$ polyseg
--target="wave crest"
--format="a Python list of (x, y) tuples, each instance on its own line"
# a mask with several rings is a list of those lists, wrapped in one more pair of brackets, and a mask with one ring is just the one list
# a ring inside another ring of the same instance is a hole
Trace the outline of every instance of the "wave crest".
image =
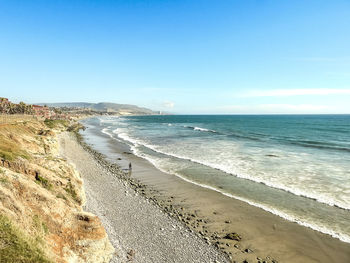
[(218, 133), (217, 131), (209, 129), (199, 127), (193, 126), (186, 126), (186, 125), (183, 127), (197, 131), (206, 132), (214, 133)]

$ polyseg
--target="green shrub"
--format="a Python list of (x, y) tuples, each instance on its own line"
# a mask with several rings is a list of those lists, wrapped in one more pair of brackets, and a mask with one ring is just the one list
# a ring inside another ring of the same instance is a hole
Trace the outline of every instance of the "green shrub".
[(81, 124), (77, 122), (78, 123), (75, 123), (69, 126), (67, 130), (68, 131), (76, 133), (79, 132), (80, 128), (81, 129), (85, 130), (85, 127)]
[(60, 198), (64, 200), (67, 200), (66, 196), (61, 193), (59, 193), (55, 196), (58, 198)]
[(30, 159), (30, 157), (26, 152), (19, 150), (18, 152), (17, 148), (15, 151), (12, 151), (12, 149), (8, 148), (4, 149), (0, 149), (0, 158), (10, 161), (12, 161), (16, 159), (17, 157), (21, 157), (25, 159)]
[(65, 120), (57, 120), (45, 119), (44, 123), (45, 123), (46, 126), (52, 129), (52, 128), (56, 128), (60, 126), (67, 127), (68, 127), (69, 123), (69, 121)]
[(12, 224), (8, 218), (0, 214), (0, 262), (15, 263), (19, 262), (24, 263), (47, 263), (51, 262), (46, 256), (40, 247), (39, 243), (37, 239), (33, 239), (29, 237)]
[(15, 142), (10, 138), (3, 136), (0, 135), (0, 158), (10, 161), (12, 161), (16, 159), (17, 157), (21, 157), (25, 159), (30, 159), (30, 157), (28, 153), (24, 150), (21, 149), (19, 144)]
[(42, 221), (38, 215), (34, 215), (33, 218), (33, 224), (36, 229), (41, 233), (48, 234), (48, 228), (46, 224)]
[(8, 184), (9, 182), (7, 178), (5, 177), (0, 177), (0, 183), (3, 184)]
[(74, 200), (80, 204), (81, 201), (76, 192), (73, 185), (70, 183), (72, 182), (68, 182), (67, 186), (63, 189), (69, 194), (70, 194), (73, 199)]
[(45, 178), (39, 175), (39, 173), (36, 173), (35, 177), (36, 181), (36, 183), (40, 184), (45, 188), (49, 190), (52, 188), (52, 184)]

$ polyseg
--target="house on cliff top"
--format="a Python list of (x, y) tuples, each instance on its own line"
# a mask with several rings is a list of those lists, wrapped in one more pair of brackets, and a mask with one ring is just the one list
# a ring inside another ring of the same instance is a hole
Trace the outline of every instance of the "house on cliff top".
[(32, 104), (32, 108), (34, 112), (34, 115), (38, 117), (43, 117), (49, 119), (51, 116), (49, 108), (45, 106), (33, 105)]
[(0, 97), (0, 104), (6, 103), (10, 103), (8, 99), (9, 98)]

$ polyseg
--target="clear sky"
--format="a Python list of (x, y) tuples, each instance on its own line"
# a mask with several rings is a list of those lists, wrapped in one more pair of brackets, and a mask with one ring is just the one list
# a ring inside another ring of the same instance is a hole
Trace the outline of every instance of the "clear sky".
[(25, 0), (0, 0), (0, 96), (7, 97), (16, 102), (22, 100), (29, 103), (42, 102), (74, 102), (79, 101), (128, 103), (176, 113), (350, 113), (350, 1), (295, 0), (291, 1), (245, 0), (140, 1), (66, 0), (49, 1)]

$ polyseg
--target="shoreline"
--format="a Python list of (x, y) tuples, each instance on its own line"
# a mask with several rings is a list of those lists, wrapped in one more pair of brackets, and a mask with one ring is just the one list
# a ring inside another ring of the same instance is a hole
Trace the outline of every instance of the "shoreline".
[(77, 137), (61, 135), (61, 145), (65, 145), (63, 151), (63, 156), (73, 163), (83, 178), (87, 201), (86, 209), (98, 215), (106, 228), (109, 237), (118, 254), (111, 262), (230, 262), (227, 256), (218, 250), (214, 246), (202, 239), (173, 216), (169, 216), (170, 212), (162, 209), (155, 199), (145, 197), (146, 188), (136, 180), (129, 177), (118, 165), (107, 162), (102, 154), (91, 148)]
[[(241, 201), (249, 205), (263, 210), (281, 218), (293, 223), (297, 223), (299, 225), (332, 237), (333, 238), (337, 239), (342, 242), (350, 244), (350, 237), (347, 235), (340, 234), (326, 228), (320, 227), (316, 225), (309, 223), (301, 221), (294, 217), (290, 216), (290, 215), (279, 210), (269, 208), (268, 206), (257, 203), (249, 200), (221, 190), (219, 186), (218, 188), (204, 184), (198, 183), (176, 173), (171, 174), (188, 183), (193, 184), (199, 187), (211, 190), (228, 197), (237, 200)], [(305, 195), (299, 195), (295, 194), (291, 191), (285, 189), (279, 188), (274, 188), (273, 186), (260, 182), (253, 181), (247, 178), (241, 177), (237, 177), (239, 178), (262, 184), (268, 187), (287, 192), (294, 195), (304, 198), (310, 199), (319, 202), (317, 199), (309, 197)], [(157, 167), (153, 164), (151, 160), (142, 157), (132, 153), (134, 155), (149, 162), (153, 165), (155, 169), (159, 170), (163, 173), (170, 174), (165, 171)], [(336, 207), (342, 210), (347, 210), (349, 209), (339, 206), (335, 205), (331, 205), (325, 202), (320, 202), (321, 203)], [(225, 172), (217, 168), (213, 168), (223, 172)]]
[[(248, 259), (258, 263), (257, 258), (284, 262), (350, 262), (350, 245), (330, 236), (294, 223), (262, 209), (225, 195), (215, 190), (196, 185), (174, 176), (161, 172), (146, 160), (129, 153), (125, 153), (125, 148), (116, 146), (115, 139), (111, 148), (113, 153), (124, 161), (133, 162), (133, 172), (132, 177), (142, 182), (141, 191), (148, 198), (154, 199), (160, 204), (161, 208), (167, 211), (171, 207), (175, 210), (180, 208), (180, 212), (170, 212), (193, 230), (235, 259), (241, 260)], [(229, 232), (242, 234), (242, 241), (236, 242), (225, 242), (230, 240), (223, 238)], [(193, 224), (193, 220), (186, 220), (190, 214), (198, 214), (200, 224)], [(206, 200), (202, 208), (199, 201), (193, 201), (201, 198)], [(187, 188), (179, 193), (170, 188)], [(161, 193), (155, 197), (154, 190)], [(213, 213), (209, 210), (206, 206), (212, 207)], [(189, 194), (193, 191), (197, 194)], [(235, 209), (229, 207), (234, 205)], [(185, 213), (181, 211), (189, 210)]]
[[(113, 139), (110, 143), (121, 142), (129, 147), (127, 150), (140, 157), (147, 160), (162, 172), (177, 176), (183, 180), (196, 185), (216, 191), (228, 196), (242, 201), (300, 225), (331, 236), (343, 242), (350, 243), (349, 225), (350, 215), (347, 203), (346, 188), (347, 182), (345, 181), (336, 188), (336, 181), (332, 181), (332, 170), (327, 171), (327, 166), (335, 172), (339, 182), (343, 180), (337, 172), (341, 171), (346, 175), (348, 164), (344, 163), (345, 156), (337, 154), (334, 160), (343, 159), (338, 165), (332, 164), (333, 157), (322, 154), (318, 157), (318, 153), (292, 152), (287, 154), (277, 153), (272, 155), (260, 148), (260, 153), (244, 155), (245, 151), (241, 151), (245, 157), (239, 155), (230, 160), (223, 161), (219, 157), (218, 162), (214, 161), (216, 157), (211, 155), (210, 159), (202, 158), (197, 151), (184, 153), (190, 149), (185, 146), (178, 149), (172, 145), (167, 150), (166, 145), (158, 144), (157, 139), (152, 142), (152, 136), (147, 139), (147, 131), (145, 130), (146, 137), (139, 133), (136, 137), (124, 131), (124, 124), (129, 123), (129, 118), (113, 119), (96, 118), (100, 120), (101, 131), (94, 121), (86, 121), (87, 126), (92, 128), (93, 132), (87, 131), (87, 139), (102, 141), (97, 137), (109, 137)], [(293, 166), (282, 168), (288, 161), (290, 155), (302, 160), (304, 155), (309, 156), (315, 156), (322, 159), (319, 164), (314, 162), (313, 158), (304, 160), (303, 171), (293, 171)], [(243, 162), (242, 168), (251, 165), (249, 159), (259, 163), (257, 167), (246, 173), (239, 173), (240, 168), (233, 163), (234, 158)], [(96, 147), (105, 154), (113, 156), (110, 152), (102, 149), (95, 143)], [(179, 125), (191, 129), (203, 129), (195, 126)], [(171, 126), (172, 119), (166, 120), (167, 126)], [(269, 165), (272, 169), (272, 174), (266, 169)], [(135, 118), (143, 123), (143, 118)], [(119, 127), (113, 122), (120, 123)], [(281, 173), (280, 179), (277, 172)], [(215, 149), (215, 145), (209, 146)], [(266, 155), (269, 159), (263, 159)], [(153, 131), (152, 126), (148, 129)], [(328, 184), (323, 182), (329, 180)], [(307, 176), (310, 171), (310, 178)], [(103, 148), (107, 148), (106, 143)], [(326, 169), (321, 169), (322, 165)]]

